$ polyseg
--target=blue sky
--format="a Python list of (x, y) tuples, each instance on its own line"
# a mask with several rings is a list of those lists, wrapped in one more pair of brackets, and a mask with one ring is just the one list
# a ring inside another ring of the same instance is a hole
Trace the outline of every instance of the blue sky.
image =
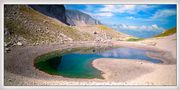
[(176, 5), (174, 4), (150, 4), (146, 5), (142, 4), (136, 5), (96, 5), (98, 4), (93, 5), (89, 5), (85, 4), (86, 5), (81, 4), (83, 5), (65, 5), (66, 9), (72, 9), (79, 10), (90, 15), (101, 22), (102, 23), (108, 25), (118, 25), (118, 27), (124, 30), (128, 30), (145, 31), (153, 31), (157, 30), (162, 31), (169, 29), (176, 26)]

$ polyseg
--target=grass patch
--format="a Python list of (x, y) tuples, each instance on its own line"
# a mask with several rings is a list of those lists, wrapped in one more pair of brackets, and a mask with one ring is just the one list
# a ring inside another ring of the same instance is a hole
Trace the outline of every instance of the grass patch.
[(144, 40), (144, 38), (130, 38), (126, 41), (137, 41)]

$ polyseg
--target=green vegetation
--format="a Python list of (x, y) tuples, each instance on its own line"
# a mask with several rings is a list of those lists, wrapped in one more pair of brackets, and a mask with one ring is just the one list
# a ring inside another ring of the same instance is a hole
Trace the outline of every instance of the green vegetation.
[(162, 37), (171, 35), (175, 33), (176, 33), (176, 27), (173, 28), (168, 30), (167, 30), (160, 34), (154, 37)]
[(144, 38), (130, 38), (126, 41), (137, 41), (144, 40)]

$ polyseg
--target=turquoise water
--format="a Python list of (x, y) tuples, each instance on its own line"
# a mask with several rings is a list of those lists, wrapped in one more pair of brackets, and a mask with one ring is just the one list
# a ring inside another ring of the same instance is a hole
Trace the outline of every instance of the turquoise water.
[[(102, 78), (101, 75), (101, 71), (98, 70), (91, 65), (92, 61), (99, 58), (107, 58), (126, 59), (132, 59), (146, 60), (155, 63), (161, 63), (161, 61), (159, 60), (148, 57), (145, 53), (148, 52), (152, 52), (154, 51), (151, 51), (138, 49), (123, 47), (119, 47), (121, 48), (85, 48), (74, 50), (72, 49), (67, 52), (69, 53), (65, 53), (54, 56), (56, 57), (49, 58), (46, 60), (41, 60), (36, 63), (35, 62), (35, 66), (41, 70), (50, 74), (60, 75), (65, 77), (74, 78)], [(158, 53), (156, 52), (154, 52), (154, 53)]]

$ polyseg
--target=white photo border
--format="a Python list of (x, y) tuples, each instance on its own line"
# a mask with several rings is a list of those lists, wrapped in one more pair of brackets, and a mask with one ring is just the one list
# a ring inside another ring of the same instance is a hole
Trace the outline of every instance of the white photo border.
[[(47, 90), (56, 89), (56, 90), (63, 89), (72, 90), (77, 89), (75, 90), (93, 89), (100, 89), (109, 90), (109, 89), (116, 90), (114, 89), (123, 90), (128, 90), (132, 89), (143, 90), (159, 89), (168, 90), (180, 90), (179, 75), (180, 66), (179, 57), (179, 40), (180, 36), (179, 27), (179, 23), (180, 17), (179, 19), (180, 12), (180, 8), (179, 10), (180, 4), (180, 0), (1, 0), (0, 3), (0, 31), (0, 53), (0, 73), (0, 90), (22, 90), (26, 89), (30, 90), (35, 89), (43, 89)], [(4, 86), (4, 4), (176, 4), (177, 6), (177, 20), (176, 18), (177, 24), (177, 85), (175, 86)]]

